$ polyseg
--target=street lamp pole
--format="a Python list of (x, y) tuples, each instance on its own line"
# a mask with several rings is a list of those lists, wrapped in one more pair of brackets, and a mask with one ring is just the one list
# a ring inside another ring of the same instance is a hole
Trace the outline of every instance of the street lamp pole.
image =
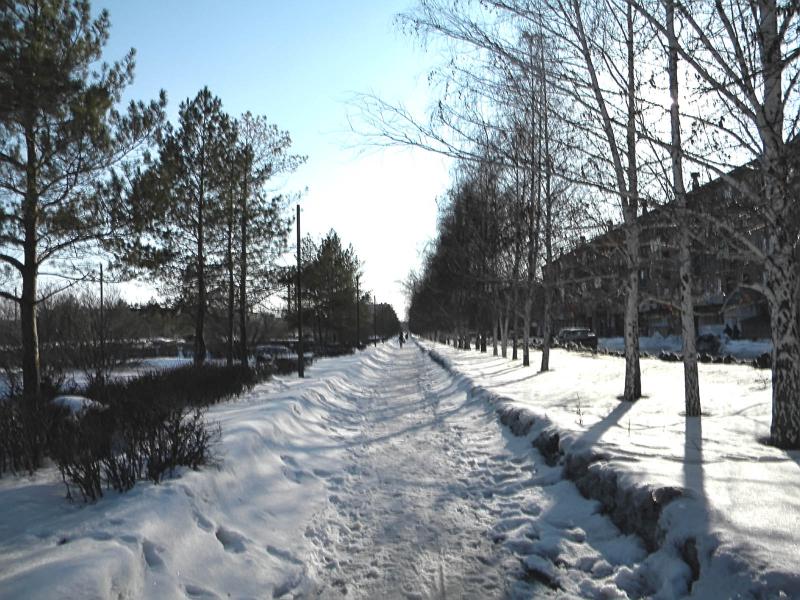
[(301, 241), (300, 218), (300, 207), (298, 202), (296, 215), (297, 221), (297, 291), (296, 306), (298, 313), (298, 374), (299, 378), (304, 378), (304, 358), (302, 322), (301, 279)]
[(360, 276), (356, 274), (356, 330), (357, 328), (356, 337), (356, 347), (359, 348), (360, 346), (360, 292), (359, 290)]
[(104, 385), (105, 383), (105, 369), (106, 365), (105, 338), (105, 325), (104, 302), (104, 280), (103, 265), (101, 262), (99, 266), (100, 286), (100, 298), (99, 315), (100, 321), (99, 332), (101, 371), (101, 380)]

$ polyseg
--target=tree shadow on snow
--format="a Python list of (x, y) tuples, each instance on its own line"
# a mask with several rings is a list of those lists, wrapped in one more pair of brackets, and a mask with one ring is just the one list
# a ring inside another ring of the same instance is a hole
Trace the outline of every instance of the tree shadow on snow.
[(613, 427), (619, 424), (625, 414), (630, 411), (634, 404), (630, 402), (620, 402), (610, 413), (588, 428), (575, 442), (576, 447), (586, 448), (594, 446), (607, 431)]
[(698, 540), (710, 532), (709, 513), (709, 504), (705, 484), (702, 427), (702, 417), (685, 416), (685, 425), (684, 458), (683, 462), (684, 488), (690, 491), (691, 496), (698, 504), (697, 510), (692, 511), (694, 522), (694, 537), (687, 537), (679, 551), (691, 570), (692, 576), (692, 583), (700, 577), (700, 564), (698, 554)]

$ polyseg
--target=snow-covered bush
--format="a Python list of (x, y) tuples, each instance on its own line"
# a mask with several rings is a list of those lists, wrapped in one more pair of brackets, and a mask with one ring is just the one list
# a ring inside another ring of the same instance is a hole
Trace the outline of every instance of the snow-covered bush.
[(202, 408), (163, 405), (126, 400), (103, 408), (90, 408), (62, 421), (51, 448), (52, 456), (60, 471), (67, 490), (67, 496), (72, 498), (72, 489), (77, 488), (85, 501), (93, 501), (102, 496), (104, 487), (121, 492), (130, 490), (138, 481), (149, 480), (158, 483), (175, 472), (176, 468), (184, 466), (195, 469), (211, 461), (214, 441), (219, 437), (219, 428), (207, 426)]
[(15, 383), (13, 374), (8, 372), (6, 376), (7, 384), (6, 393), (0, 396), (0, 476), (6, 472), (32, 472), (41, 466), (43, 460), (46, 455), (55, 429), (60, 421), (67, 415), (68, 411), (52, 402), (52, 386), (48, 381), (43, 382), (43, 399), (35, 403), (26, 402), (22, 397), (21, 387)]
[(87, 408), (61, 422), (50, 452), (59, 469), (70, 497), (76, 487), (86, 501), (92, 501), (102, 496), (104, 487), (123, 492), (132, 488), (137, 481), (148, 480), (158, 483), (180, 467), (198, 468), (212, 460), (213, 446), (220, 429), (207, 425), (203, 407), (242, 393), (264, 377), (266, 373), (246, 368), (205, 365), (148, 373), (134, 379), (91, 385), (84, 394), (103, 404)]

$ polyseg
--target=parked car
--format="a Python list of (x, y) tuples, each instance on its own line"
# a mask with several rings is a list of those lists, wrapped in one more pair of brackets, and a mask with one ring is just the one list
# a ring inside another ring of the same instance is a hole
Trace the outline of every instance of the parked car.
[(596, 351), (598, 342), (596, 334), (590, 328), (564, 328), (559, 331), (556, 339), (560, 345), (573, 343)]
[(696, 344), (696, 350), (698, 354), (717, 354), (721, 346), (721, 341), (716, 335), (708, 333), (697, 337)]
[(255, 357), (258, 364), (268, 364), (275, 365), (279, 359), (282, 360), (287, 360), (291, 359), (293, 354), (289, 348), (283, 345), (271, 344), (264, 344), (256, 347), (255, 352)]

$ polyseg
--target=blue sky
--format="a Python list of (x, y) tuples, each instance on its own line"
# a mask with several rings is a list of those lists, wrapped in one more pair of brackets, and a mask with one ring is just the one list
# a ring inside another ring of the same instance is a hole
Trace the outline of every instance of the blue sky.
[(447, 189), (449, 161), (417, 149), (380, 149), (359, 147), (359, 140), (349, 133), (347, 117), (354, 92), (373, 92), (388, 100), (402, 102), (422, 111), (428, 102), (427, 73), (439, 60), (397, 29), (393, 17), (413, 4), (411, 0), (274, 1), (270, 0), (108, 0), (93, 3), (94, 9), (108, 8), (112, 30), (104, 56), (109, 61), (121, 57), (131, 46), (137, 49), (136, 81), (129, 91), (130, 98), (149, 99), (165, 88), (169, 99), (168, 113), (174, 121), (179, 103), (206, 85), (222, 99), (224, 109), (235, 117), (247, 110), (263, 115), (293, 135), (295, 153), (308, 155), (308, 163), (284, 183), (286, 191), (309, 189), (301, 202), (303, 232), (320, 235), (333, 227), (346, 243), (351, 243), (364, 263), (364, 288), (374, 289), (379, 301), (390, 300), (402, 318), (405, 303), (399, 283), (418, 262), (419, 253), (435, 232), (436, 198)]

